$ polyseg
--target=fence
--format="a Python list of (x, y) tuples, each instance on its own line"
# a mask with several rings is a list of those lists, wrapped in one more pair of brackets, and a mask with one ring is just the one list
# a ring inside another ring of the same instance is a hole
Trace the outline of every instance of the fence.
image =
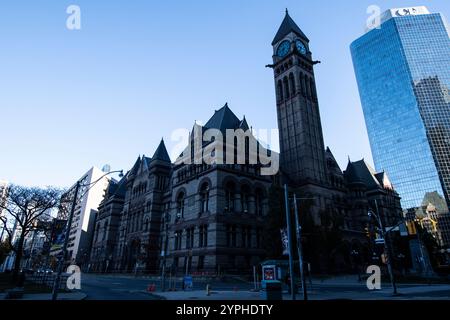
[[(34, 274), (26, 276), (26, 281), (29, 282), (40, 285), (44, 285), (50, 288), (53, 288), (54, 282), (55, 282), (56, 274), (52, 273), (34, 273)], [(67, 288), (67, 280), (70, 276), (66, 274), (62, 274), (59, 283), (59, 289), (63, 290)]]

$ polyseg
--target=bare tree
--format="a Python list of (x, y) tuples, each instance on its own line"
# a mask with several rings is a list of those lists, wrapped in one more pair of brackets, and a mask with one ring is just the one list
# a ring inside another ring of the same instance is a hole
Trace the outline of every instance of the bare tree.
[[(39, 221), (50, 219), (52, 210), (61, 206), (61, 202), (63, 191), (57, 188), (51, 187), (44, 188), (30, 187), (24, 187), (16, 185), (11, 185), (8, 190), (8, 194), (4, 204), (0, 203), (0, 210), (5, 210), (7, 214), (0, 218), (0, 226), (2, 223), (8, 235), (9, 244), (16, 255), (13, 274), (13, 278), (16, 279), (20, 269), (20, 265), (23, 254), (23, 249), (26, 236), (40, 226)], [(14, 223), (12, 224), (7, 221), (8, 217), (12, 219)], [(14, 236), (18, 233), (18, 237)]]

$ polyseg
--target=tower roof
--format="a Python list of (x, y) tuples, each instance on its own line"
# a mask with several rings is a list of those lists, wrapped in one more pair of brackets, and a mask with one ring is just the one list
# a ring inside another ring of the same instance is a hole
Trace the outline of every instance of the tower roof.
[(166, 162), (171, 162), (171, 160), (169, 156), (163, 139), (162, 139), (155, 153), (152, 158), (152, 160), (158, 160)]
[(236, 129), (240, 127), (241, 122), (235, 114), (231, 110), (226, 103), (225, 106), (215, 112), (215, 113), (206, 124), (205, 127), (207, 129), (217, 129), (221, 131), (225, 131), (227, 129)]
[(288, 10), (286, 10), (286, 14), (284, 19), (272, 43), (272, 45), (274, 45), (280, 41), (287, 35), (291, 32), (293, 32), (298, 36), (308, 42), (309, 42), (309, 40), (303, 32), (289, 15)]

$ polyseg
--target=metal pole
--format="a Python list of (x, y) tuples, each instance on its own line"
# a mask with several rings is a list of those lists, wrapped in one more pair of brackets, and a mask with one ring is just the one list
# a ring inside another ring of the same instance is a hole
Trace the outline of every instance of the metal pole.
[(285, 200), (286, 214), (287, 232), (288, 236), (289, 262), (290, 274), (291, 296), (292, 300), (296, 300), (296, 297), (294, 287), (295, 282), (294, 275), (293, 254), (292, 238), (291, 231), (291, 220), (290, 209), (287, 184), (286, 183), (284, 187), (285, 191)]
[(392, 257), (390, 243), (390, 239), (389, 237), (389, 242), (387, 238), (388, 235), (385, 230), (383, 222), (380, 216), (380, 212), (379, 212), (377, 200), (375, 200), (375, 205), (377, 213), (377, 217), (379, 222), (380, 227), (382, 230), (382, 234), (384, 239), (384, 243), (387, 256), (388, 271), (393, 289), (393, 294), (395, 295), (398, 293), (392, 266)]
[(161, 288), (162, 292), (165, 292), (165, 287), (166, 275), (165, 277), (166, 269), (166, 259), (168, 244), (168, 222), (167, 220), (169, 215), (166, 211), (164, 218), (165, 239), (164, 242), (163, 256), (162, 273), (162, 283)]
[(295, 193), (294, 195), (294, 199), (295, 217), (297, 236), (297, 246), (299, 259), (299, 263), (303, 292), (303, 296), (305, 301), (308, 300), (308, 296), (307, 292), (305, 276), (304, 271), (303, 252), (302, 248), (301, 235), (302, 228), (299, 222), (297, 200)]
[(257, 291), (257, 287), (256, 272), (256, 266), (253, 266), (253, 270), (254, 286), (254, 290)]
[(59, 283), (60, 281), (63, 268), (66, 258), (67, 253), (67, 249), (70, 233), (73, 217), (77, 203), (78, 194), (80, 186), (80, 181), (77, 181), (74, 198), (73, 198), (71, 211), (66, 226), (66, 231), (65, 236), (64, 243), (61, 256), (59, 260), (58, 268), (57, 273), (53, 287), (52, 296), (52, 300), (57, 300), (57, 296), (59, 287)]

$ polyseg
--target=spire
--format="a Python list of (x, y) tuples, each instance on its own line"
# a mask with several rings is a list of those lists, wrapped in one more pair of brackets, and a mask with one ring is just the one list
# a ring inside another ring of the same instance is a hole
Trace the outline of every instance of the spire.
[(272, 43), (272, 46), (276, 44), (280, 41), (287, 35), (291, 32), (293, 32), (298, 36), (307, 42), (309, 42), (309, 40), (306, 36), (290, 16), (288, 11), (286, 8), (286, 14), (284, 19)]
[(152, 160), (158, 160), (166, 162), (171, 162), (171, 160), (168, 154), (164, 141), (164, 139), (162, 139), (155, 153), (152, 158)]

